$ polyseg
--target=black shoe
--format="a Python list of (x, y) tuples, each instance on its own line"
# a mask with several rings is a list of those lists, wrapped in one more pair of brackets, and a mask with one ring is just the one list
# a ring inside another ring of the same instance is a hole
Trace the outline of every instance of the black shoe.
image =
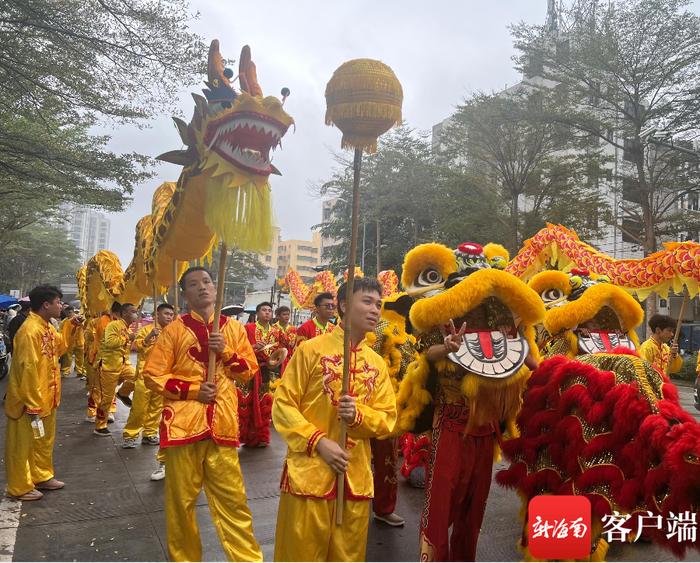
[(126, 407), (131, 408), (132, 406), (132, 399), (128, 396), (124, 396), (117, 393), (116, 396)]
[(102, 428), (100, 429), (95, 429), (93, 432), (94, 434), (102, 437), (106, 437), (111, 436), (111, 432), (106, 428)]

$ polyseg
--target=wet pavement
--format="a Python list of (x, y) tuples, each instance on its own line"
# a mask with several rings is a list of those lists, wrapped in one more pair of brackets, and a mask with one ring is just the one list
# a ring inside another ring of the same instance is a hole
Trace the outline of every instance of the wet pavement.
[[(150, 475), (156, 466), (156, 447), (143, 445), (127, 450), (121, 448), (121, 432), (129, 412), (120, 403), (115, 423), (110, 425), (112, 438), (102, 438), (92, 435), (93, 425), (84, 422), (85, 393), (83, 382), (73, 377), (64, 380), (63, 402), (59, 410), (55, 454), (56, 477), (67, 482), (64, 490), (47, 493), (41, 501), (22, 504), (20, 511), (12, 561), (162, 561), (167, 559), (163, 499), (163, 482), (150, 482)], [(280, 473), (286, 446), (273, 431), (272, 445), (265, 449), (240, 448), (239, 452), (250, 506), (253, 513), (255, 534), (262, 547), (266, 561), (272, 559)], [(375, 520), (370, 521), (367, 561), (418, 561), (418, 522), (422, 508), (423, 491), (411, 487), (400, 477), (398, 511), (406, 520), (406, 527), (396, 529)], [(515, 494), (494, 484), (490, 495), (477, 553), (478, 560), (519, 561), (520, 557), (515, 546), (520, 532), (518, 499)], [(608, 555), (609, 561), (676, 561), (672, 555), (649, 544), (613, 545)], [(209, 512), (203, 492), (197, 504), (204, 559), (210, 561), (225, 561)], [(692, 388), (680, 387), (683, 406), (695, 415), (700, 415), (692, 406)], [(690, 551), (684, 560), (700, 562), (700, 552)], [(0, 435), (4, 445), (5, 417), (0, 415)], [(11, 553), (0, 552), (0, 560), (10, 560)], [(4, 483), (4, 458), (0, 470), (0, 482)], [(6, 380), (0, 383), (0, 394), (4, 394)], [(0, 518), (0, 533), (4, 524)]]

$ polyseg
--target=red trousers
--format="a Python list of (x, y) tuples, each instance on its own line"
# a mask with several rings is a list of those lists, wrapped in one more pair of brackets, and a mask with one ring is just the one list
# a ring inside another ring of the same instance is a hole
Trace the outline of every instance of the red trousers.
[(253, 447), (270, 444), (270, 429), (272, 402), (272, 394), (264, 389), (261, 373), (259, 369), (253, 379), (245, 384), (238, 386), (238, 407), (240, 440), (242, 445)]
[(477, 544), (491, 483), (494, 445), (494, 435), (486, 429), (483, 435), (465, 435), (466, 408), (447, 404), (436, 409), (432, 440), (432, 449), (424, 508), (420, 524), (420, 539), (421, 561), (475, 561)]
[(397, 500), (398, 440), (394, 438), (385, 440), (371, 439), (370, 441), (374, 468), (374, 489), (373, 510), (375, 514), (383, 516), (394, 512)]

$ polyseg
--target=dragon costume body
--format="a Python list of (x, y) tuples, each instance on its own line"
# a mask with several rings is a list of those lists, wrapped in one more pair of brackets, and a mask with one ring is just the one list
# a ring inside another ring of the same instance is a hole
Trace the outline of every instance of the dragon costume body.
[[(406, 369), (397, 397), (398, 414), (397, 433), (430, 431), (430, 457), (424, 509), (420, 521), (420, 542), (421, 560), (474, 560), (479, 532), (490, 487), (492, 464), (497, 443), (502, 432), (515, 433), (515, 421), (530, 370), (525, 363), (532, 364), (537, 352), (534, 327), (544, 316), (544, 307), (537, 294), (524, 283), (501, 269), (507, 260), (500, 246), (465, 243), (455, 251), (435, 243), (420, 245), (406, 254), (402, 274), (402, 285), (407, 294), (414, 298), (408, 317), (416, 338), (416, 358)], [(442, 347), (446, 327), (452, 322), (458, 327), (465, 325), (466, 331), (456, 352), (449, 353)]]
[[(638, 342), (634, 329), (643, 321), (642, 308), (626, 291), (587, 271), (575, 269), (568, 274), (558, 271), (543, 271), (530, 279), (530, 287), (540, 294), (547, 308), (540, 340), (545, 359), (529, 379), (517, 423), (521, 434), (505, 442), (502, 448), (511, 466), (497, 474), (497, 482), (516, 490), (525, 504), (536, 495), (584, 495), (591, 500), (593, 521), (591, 560), (603, 560), (609, 546), (601, 536), (605, 516), (617, 513), (631, 516), (628, 524), (637, 523), (637, 516), (687, 514), (696, 518), (700, 502), (700, 425), (680, 406), (677, 390), (665, 376), (636, 354)], [(682, 541), (667, 535), (667, 529), (643, 529), (648, 538), (669, 548), (679, 555), (696, 542)], [(524, 555), (530, 560), (526, 527), (520, 542)]]

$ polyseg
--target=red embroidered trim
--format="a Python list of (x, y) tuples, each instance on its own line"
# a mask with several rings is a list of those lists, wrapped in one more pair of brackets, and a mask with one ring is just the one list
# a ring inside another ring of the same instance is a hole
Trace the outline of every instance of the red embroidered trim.
[(218, 445), (222, 446), (226, 446), (239, 447), (241, 444), (239, 439), (234, 439), (232, 440), (220, 438), (213, 436), (212, 438), (214, 442)]
[[(280, 482), (280, 491), (286, 493), (290, 494), (296, 497), (312, 499), (329, 500), (334, 500), (336, 497), (337, 479), (334, 479), (334, 483), (332, 489), (326, 494), (321, 496), (296, 493), (291, 491), (289, 484), (288, 472), (287, 468), (287, 464), (285, 461)], [(345, 485), (345, 498), (348, 500), (358, 501), (371, 500), (373, 496), (356, 495), (352, 492), (346, 476), (344, 483)]]
[(249, 366), (246, 360), (242, 358), (235, 353), (233, 353), (230, 359), (224, 362), (224, 366), (229, 367), (231, 371), (236, 372), (244, 372), (249, 370)]
[(363, 418), (364, 418), (363, 414), (356, 404), (355, 410), (356, 408), (356, 413), (355, 418), (353, 421), (349, 426), (350, 428), (354, 428), (362, 424)]
[(316, 444), (325, 434), (325, 433), (320, 430), (316, 430), (309, 439), (307, 445), (307, 450), (306, 452), (309, 457), (313, 455), (313, 450)]
[(169, 437), (163, 421), (161, 422), (160, 429), (160, 437), (161, 435), (160, 447), (169, 447), (194, 443), (202, 440), (211, 438), (211, 432), (208, 428), (199, 434), (183, 438), (173, 439)]
[[(180, 319), (183, 323), (193, 334), (197, 340), (199, 345), (199, 350), (196, 345), (189, 348), (188, 352), (192, 359), (207, 366), (209, 358), (208, 341), (209, 333), (213, 328), (213, 323), (206, 325), (202, 322), (196, 319), (190, 314), (180, 315)], [(222, 315), (219, 324), (219, 331), (221, 332), (223, 328), (229, 320), (226, 316)]]
[(191, 382), (189, 382), (179, 379), (175, 378), (171, 378), (166, 381), (165, 386), (165, 390), (173, 395), (178, 396), (180, 400), (187, 400), (189, 390), (191, 386)]

